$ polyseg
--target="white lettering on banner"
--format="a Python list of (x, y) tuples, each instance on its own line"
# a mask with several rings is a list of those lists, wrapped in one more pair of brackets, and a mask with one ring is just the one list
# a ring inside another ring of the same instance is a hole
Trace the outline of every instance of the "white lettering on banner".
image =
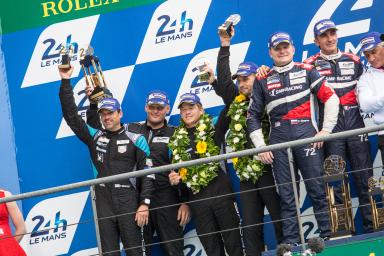
[[(216, 70), (216, 61), (219, 48), (214, 48), (199, 53), (193, 57), (188, 66), (185, 74), (178, 91), (174, 104), (172, 108), (171, 115), (179, 114), (178, 103), (179, 105), (179, 98), (183, 93), (191, 92), (197, 94), (200, 98), (204, 108), (210, 108), (218, 106), (223, 105), (221, 97), (217, 96), (214, 91), (213, 87), (206, 82), (199, 82), (198, 77), (199, 70), (196, 68), (198, 62), (200, 58), (205, 58), (211, 63), (213, 70)], [(250, 41), (247, 42), (231, 45), (230, 67), (232, 73), (235, 73), (239, 64), (243, 62), (249, 47)]]
[(52, 198), (41, 201), (30, 210), (26, 219), (27, 230), (32, 232), (29, 234), (25, 235), (21, 243), (27, 255), (33, 255), (46, 256), (67, 254), (69, 250), (78, 226), (79, 225), (69, 225), (72, 224), (79, 223), (83, 211), (90, 191), (83, 192)]
[(138, 64), (189, 54), (193, 52), (207, 14), (211, 1), (212, 0), (196, 0), (192, 1), (182, 0), (169, 0), (160, 5), (153, 14), (150, 24), (148, 28), (136, 62)]
[[(330, 1), (325, 1), (315, 14), (308, 26), (303, 40), (303, 45), (306, 45), (314, 43), (313, 27), (317, 21), (324, 19), (332, 19), (333, 14), (334, 14), (343, 1), (344, 0), (334, 0)], [(338, 37), (340, 38), (358, 34), (364, 33), (369, 31), (370, 27), (370, 19), (365, 19), (357, 21), (341, 24), (336, 24), (338, 29)], [(356, 0), (355, 4), (352, 6), (351, 11), (355, 11), (361, 9), (372, 7), (373, 0)], [(349, 17), (355, 17), (357, 16), (351, 15)]]
[[(121, 104), (123, 100), (128, 87), (129, 82), (135, 66), (129, 66), (125, 67), (111, 70), (103, 71), (108, 87), (114, 96)], [(86, 96), (85, 91), (85, 80), (83, 77), (75, 86), (73, 89), (75, 100), (76, 105), (78, 106), (79, 113), (85, 120), (86, 116), (86, 110), (89, 105), (89, 102)], [(62, 120), (56, 136), (56, 139), (73, 136), (74, 134), (67, 124), (63, 118)]]
[(37, 41), (21, 86), (23, 88), (42, 84), (61, 80), (56, 67), (60, 64), (61, 58), (59, 52), (63, 43), (71, 46), (73, 50), (73, 55), (71, 64), (74, 65), (73, 77), (77, 77), (80, 71), (80, 67), (78, 55), (80, 51), (80, 48), (85, 47), (90, 44), (97, 23), (100, 15), (97, 15), (59, 23), (48, 26), (40, 35)]
[(184, 236), (184, 255), (197, 256), (207, 256), (207, 255), (198, 237), (195, 229), (188, 231)]

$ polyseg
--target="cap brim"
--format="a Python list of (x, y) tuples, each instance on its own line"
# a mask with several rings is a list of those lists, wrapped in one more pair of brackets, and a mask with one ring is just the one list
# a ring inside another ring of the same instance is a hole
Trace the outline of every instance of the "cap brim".
[(120, 110), (118, 109), (111, 109), (106, 107), (102, 107), (98, 109), (97, 112), (98, 113), (102, 110), (107, 110), (111, 112), (114, 112)]
[(325, 31), (320, 32), (317, 34), (315, 35), (318, 36), (325, 33), (325, 32), (329, 30), (333, 30), (337, 31), (338, 30), (337, 27), (331, 27), (324, 30)]
[(370, 44), (366, 46), (361, 48), (362, 53), (363, 52), (370, 51), (376, 48), (379, 44), (379, 43), (375, 44)]
[(283, 43), (287, 43), (292, 45), (292, 42), (290, 40), (286, 39), (287, 40), (283, 40), (278, 42), (270, 48), (276, 48), (279, 44)]

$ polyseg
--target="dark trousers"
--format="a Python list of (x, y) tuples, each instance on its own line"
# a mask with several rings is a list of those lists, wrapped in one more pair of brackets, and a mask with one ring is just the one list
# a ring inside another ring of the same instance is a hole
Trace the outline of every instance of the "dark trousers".
[[(323, 172), (323, 162), (324, 158), (323, 151), (313, 149), (311, 145), (306, 145), (298, 146), (292, 149), (293, 153), (295, 168), (295, 176), (298, 177), (298, 169), (300, 169), (301, 174), (305, 182), (305, 186), (310, 199), (311, 199), (318, 226), (321, 232), (321, 237), (329, 236), (330, 234), (328, 209), (324, 183), (322, 178)], [(277, 150), (273, 151), (274, 158), (273, 165), (273, 169), (281, 201), (281, 216), (283, 220), (283, 243), (300, 243), (300, 237), (295, 202), (287, 150), (283, 150)], [(280, 184), (290, 183), (285, 185), (280, 185)]]
[(379, 148), (381, 152), (382, 162), (384, 166), (384, 133), (383, 135), (379, 135), (378, 138), (378, 148)]
[[(189, 204), (196, 224), (196, 231), (207, 255), (212, 256), (225, 256), (225, 250), (229, 256), (239, 256), (243, 255), (242, 243), (239, 228), (239, 218), (236, 209), (233, 196), (226, 196), (197, 202)], [(190, 200), (194, 200), (218, 196), (232, 192), (230, 181), (228, 176), (224, 174), (219, 174), (208, 186), (195, 195), (190, 195)], [(212, 232), (220, 232), (210, 235), (203, 235)], [(222, 231), (228, 229), (234, 229), (230, 231)]]
[[(163, 207), (160, 209), (150, 211), (150, 221), (148, 229), (146, 231), (145, 238), (146, 244), (151, 244), (153, 235), (155, 230), (159, 238), (160, 242), (165, 242), (167, 243), (161, 243), (160, 245), (163, 251), (164, 255), (175, 256), (184, 256), (183, 249), (184, 245), (183, 236), (183, 229), (180, 225), (177, 219), (178, 210), (179, 206), (164, 207), (164, 206), (178, 204), (179, 200), (178, 191), (172, 188), (166, 188), (164, 189), (156, 190), (151, 201), (151, 209), (159, 207)], [(174, 240), (179, 238), (180, 240), (172, 242), (167, 242), (165, 241)], [(150, 255), (149, 250), (147, 247), (147, 255)]]
[[(367, 137), (355, 135), (344, 139), (341, 139), (325, 142), (325, 153), (326, 157), (333, 155), (340, 155), (346, 162), (347, 160), (351, 163), (352, 171), (350, 177), (352, 176), (358, 195), (361, 215), (363, 220), (363, 228), (366, 233), (372, 232), (373, 230), (372, 216), (368, 193), (368, 179), (373, 176), (372, 161), (370, 151), (370, 144)], [(337, 203), (342, 203), (341, 190), (339, 186), (335, 186), (335, 195)]]
[[(129, 214), (117, 217), (113, 217), (100, 220), (98, 221), (99, 226), (101, 242), (103, 253), (103, 255), (112, 256), (120, 256), (120, 238), (122, 242), (127, 256), (142, 256), (141, 243), (142, 240), (140, 230), (135, 221), (135, 214)], [(138, 202), (137, 191), (133, 188), (112, 188), (110, 184), (105, 187), (96, 184), (95, 188), (96, 200), (96, 205), (98, 218), (100, 218), (129, 213), (135, 213), (138, 207)], [(129, 248), (136, 247), (140, 246), (135, 249), (126, 249)], [(108, 252), (116, 251), (112, 253), (108, 253)]]
[[(275, 181), (270, 167), (268, 166), (266, 171), (259, 179), (256, 184), (251, 181), (246, 181), (240, 182), (240, 191), (244, 193), (240, 194), (242, 210), (243, 230), (243, 238), (247, 255), (258, 256), (263, 252), (265, 247), (264, 244), (263, 225), (264, 217), (264, 208), (267, 207), (273, 221), (279, 221), (274, 223), (275, 234), (278, 243), (282, 242), (282, 222), (277, 220), (281, 220), (280, 209), (280, 198), (276, 191), (276, 187), (269, 187), (275, 185)], [(249, 190), (253, 190), (250, 192), (244, 192)], [(250, 227), (246, 227), (249, 225), (254, 225)]]

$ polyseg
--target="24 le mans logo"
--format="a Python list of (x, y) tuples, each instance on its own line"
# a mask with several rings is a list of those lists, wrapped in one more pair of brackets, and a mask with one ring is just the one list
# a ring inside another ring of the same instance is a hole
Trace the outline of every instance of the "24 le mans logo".
[(156, 34), (156, 44), (163, 43), (170, 41), (191, 37), (192, 36), (193, 22), (192, 18), (187, 18), (187, 11), (183, 11), (180, 18), (179, 22), (176, 18), (172, 23), (170, 15), (162, 15), (156, 19), (161, 22), (159, 29)]

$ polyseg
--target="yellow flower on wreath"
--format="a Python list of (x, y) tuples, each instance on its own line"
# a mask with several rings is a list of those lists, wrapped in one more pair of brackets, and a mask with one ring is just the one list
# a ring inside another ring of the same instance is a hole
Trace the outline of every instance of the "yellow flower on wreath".
[(232, 161), (234, 165), (236, 165), (238, 161), (238, 157), (234, 157), (236, 158), (232, 158)]
[(199, 154), (202, 154), (206, 152), (207, 148), (207, 143), (204, 141), (199, 141), (196, 145), (196, 149)]
[(239, 94), (239, 95), (235, 97), (235, 101), (239, 103), (244, 101), (245, 99), (246, 101), (246, 96), (242, 94)]
[(188, 172), (186, 168), (180, 168), (179, 171), (179, 176), (181, 177), (182, 181), (185, 181), (187, 176), (187, 172)]

